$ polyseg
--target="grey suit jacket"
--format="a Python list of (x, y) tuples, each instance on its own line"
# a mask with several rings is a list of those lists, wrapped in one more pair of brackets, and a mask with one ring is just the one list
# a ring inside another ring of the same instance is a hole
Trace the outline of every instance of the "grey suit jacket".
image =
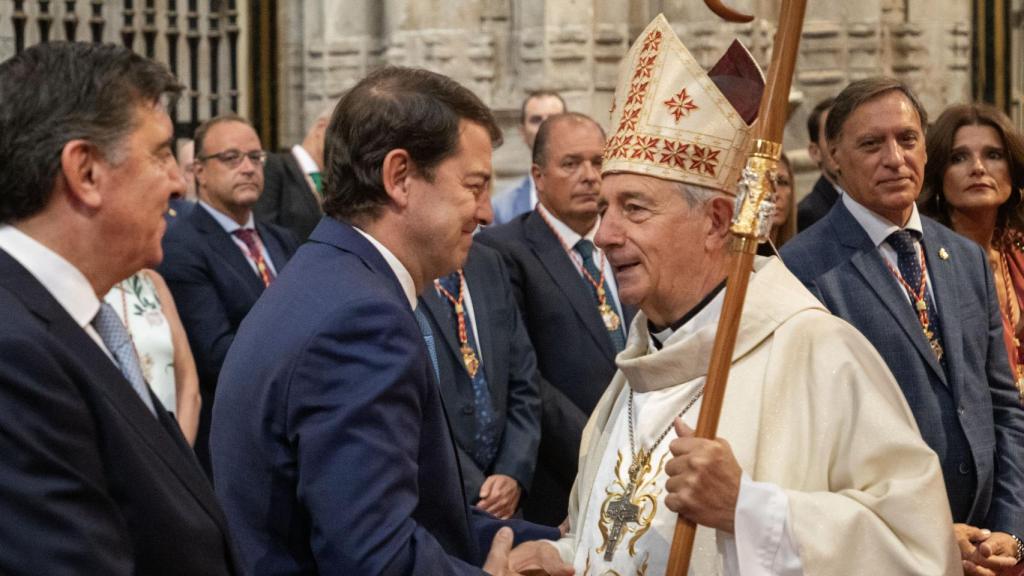
[(955, 521), (1019, 535), (1024, 533), (1024, 418), (1011, 377), (1002, 332), (1002, 324), (991, 271), (982, 248), (930, 219), (922, 217), (923, 243), (945, 351), (945, 371), (929, 347), (917, 317), (882, 256), (842, 202), (837, 202), (827, 216), (783, 247), (781, 256), (793, 272), (832, 312), (853, 324), (874, 344), (891, 369), (906, 398), (924, 438), (940, 458)]
[(515, 478), (524, 489), (531, 487), (541, 432), (540, 378), (534, 352), (514, 298), (506, 269), (499, 254), (489, 247), (474, 243), (464, 268), (466, 283), (470, 293), (475, 321), (473, 325), (481, 349), (482, 365), (496, 414), (503, 430), (495, 460), (488, 469), (481, 469), (470, 456), (476, 430), (474, 392), (471, 378), (463, 363), (456, 331), (456, 319), (451, 303), (430, 286), (421, 295), (433, 332), (438, 335), (437, 355), (441, 391), (459, 452), (459, 461), (465, 493), (470, 504), (476, 502), (483, 482), (489, 475), (502, 474)]

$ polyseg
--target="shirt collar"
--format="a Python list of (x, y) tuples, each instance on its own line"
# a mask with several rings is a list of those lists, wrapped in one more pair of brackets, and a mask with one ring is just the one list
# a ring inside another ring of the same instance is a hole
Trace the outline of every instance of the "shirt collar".
[(198, 204), (208, 211), (218, 224), (230, 235), (236, 230), (243, 228), (255, 229), (254, 217), (251, 210), (245, 225), (241, 226), (233, 219), (210, 205), (201, 199)]
[[(880, 216), (852, 198), (850, 194), (842, 192), (841, 199), (848, 211), (868, 235), (876, 248), (882, 245), (891, 234), (901, 229), (890, 221)], [(910, 217), (903, 229), (922, 233), (922, 226), (919, 212), (914, 203)]]
[(537, 208), (552, 226), (566, 244), (568, 249), (573, 249), (578, 242), (585, 237), (593, 243), (598, 228), (600, 224), (600, 217), (596, 220), (594, 225), (585, 235), (581, 236), (547, 210), (542, 203), (537, 203)]
[(91, 323), (99, 310), (100, 302), (92, 286), (81, 271), (68, 261), (38, 241), (11, 225), (0, 225), (0, 247), (32, 274), (66, 311), (80, 327), (84, 328)]
[(322, 172), (320, 168), (307, 150), (300, 145), (296, 144), (291, 149), (291, 153), (295, 159), (302, 171), (307, 174), (318, 173)]
[(352, 227), (364, 237), (378, 250), (397, 278), (406, 297), (411, 308), (415, 310), (417, 306), (417, 299), (414, 282), (410, 274), (407, 269), (395, 255), (391, 251), (369, 234), (357, 227)]

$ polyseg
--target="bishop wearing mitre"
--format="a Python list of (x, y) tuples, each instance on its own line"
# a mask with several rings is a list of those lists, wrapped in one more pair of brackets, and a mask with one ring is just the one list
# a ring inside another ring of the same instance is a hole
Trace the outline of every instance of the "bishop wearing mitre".
[(733, 205), (764, 83), (759, 67), (738, 42), (706, 73), (660, 15), (632, 45), (619, 80), (612, 109), (612, 134), (604, 153), (602, 195), (609, 201), (595, 238), (613, 267), (621, 300), (639, 307), (625, 348), (617, 357), (618, 372), (593, 413), (583, 435), (577, 480), (570, 500), (567, 533), (560, 541), (528, 543), (513, 551), (512, 568), (562, 573), (571, 564), (577, 575), (664, 575), (678, 515), (699, 524), (689, 571), (696, 575), (962, 575), (938, 460), (922, 440), (904, 397), (879, 354), (857, 330), (829, 314), (776, 257), (757, 257), (747, 290), (716, 440), (693, 437), (722, 306), (729, 264)]

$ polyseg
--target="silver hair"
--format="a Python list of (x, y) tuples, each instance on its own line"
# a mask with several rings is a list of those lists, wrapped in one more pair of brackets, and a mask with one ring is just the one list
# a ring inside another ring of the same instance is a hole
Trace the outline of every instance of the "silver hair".
[(697, 207), (705, 205), (713, 199), (719, 197), (727, 198), (730, 196), (719, 190), (689, 183), (675, 182), (676, 188), (691, 209)]

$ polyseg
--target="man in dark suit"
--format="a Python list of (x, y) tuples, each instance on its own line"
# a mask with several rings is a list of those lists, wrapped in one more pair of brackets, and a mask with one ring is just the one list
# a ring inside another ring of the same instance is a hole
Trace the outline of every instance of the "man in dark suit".
[(818, 167), (821, 173), (812, 190), (799, 203), (797, 209), (797, 223), (798, 231), (802, 231), (827, 214), (839, 196), (833, 164), (829, 155), (825, 130), (828, 115), (835, 98), (829, 97), (817, 104), (809, 114), (806, 125), (809, 139), (808, 154)]
[(497, 249), (504, 256), (516, 297), (538, 359), (541, 375), (548, 385), (542, 384), (543, 411), (541, 444), (535, 480), (523, 507), (526, 519), (553, 525), (563, 521), (575, 473), (583, 425), (616, 371), (614, 356), (621, 351), (634, 310), (619, 306), (611, 267), (592, 241), (598, 225), (598, 202), (604, 133), (593, 120), (581, 114), (569, 113), (550, 117), (540, 128), (534, 150), (532, 170), (540, 201), (536, 210), (521, 215), (507, 224), (483, 231), (478, 240)]
[(990, 574), (1020, 561), (1020, 538), (1024, 533), (1024, 418), (1010, 374), (992, 273), (982, 248), (918, 213), (915, 204), (923, 182), (925, 112), (910, 89), (894, 79), (874, 78), (852, 83), (837, 98), (826, 125), (830, 151), (839, 168), (844, 195), (825, 218), (787, 244), (781, 252), (786, 264), (832, 312), (852, 323), (875, 345), (898, 381), (926, 442), (939, 456), (959, 543), (967, 574)]
[(324, 137), (332, 108), (323, 111), (310, 128), (301, 144), (295, 145), (286, 153), (268, 153), (264, 173), (264, 187), (263, 192), (253, 209), (257, 217), (264, 221), (273, 223), (291, 230), (300, 242), (306, 239), (318, 223), (323, 213), (321, 206), (323, 194), (323, 182), (322, 178)]
[(164, 239), (165, 258), (159, 269), (173, 295), (197, 365), (202, 405), (195, 448), (204, 469), (210, 470), (208, 441), (215, 388), (225, 356), (243, 319), (295, 250), (298, 243), (288, 230), (255, 219), (251, 209), (261, 193), (263, 152), (257, 134), (246, 120), (229, 114), (205, 121), (195, 133), (196, 159), (195, 173), (200, 201), (191, 211), (170, 228)]
[[(481, 574), (479, 565), (492, 574), (504, 574), (512, 535), (491, 516), (470, 509), (463, 496), (456, 451), (428, 355), (428, 342), (436, 355), (440, 342), (424, 339), (425, 316), (414, 312), (418, 294), (433, 281), (463, 265), (480, 218), (480, 195), (487, 195), (491, 174), (491, 148), (501, 137), (490, 111), (468, 90), (446, 77), (424, 70), (390, 67), (374, 72), (346, 93), (328, 129), (325, 159), (329, 171), (324, 218), (279, 278), (246, 319), (227, 358), (217, 392), (212, 439), (215, 484), (237, 538), (244, 564), (249, 574)], [(557, 530), (535, 530), (533, 536), (556, 537)]]
[(164, 67), (115, 45), (43, 43), (28, 49), (0, 65), (0, 310), (0, 454), (0, 573), (15, 575), (57, 574), (154, 575), (189, 574), (220, 575), (240, 573), (223, 515), (211, 489), (173, 418), (148, 389), (128, 332), (102, 296), (124, 277), (160, 262), (164, 216), (170, 196), (184, 189), (171, 147), (172, 125), (163, 102), (183, 89)]
[[(549, 117), (566, 111), (565, 102), (558, 92), (547, 90), (537, 90), (527, 95), (522, 104), (519, 131), (528, 150), (532, 152), (538, 131), (542, 123)], [(531, 173), (527, 173), (516, 185), (497, 194), (492, 200), (495, 224), (503, 224), (509, 222), (518, 215), (532, 211), (537, 202), (537, 193)]]
[[(540, 378), (533, 349), (518, 310), (506, 269), (499, 254), (488, 247), (475, 242), (462, 269), (438, 280), (435, 287), (428, 286), (420, 298), (437, 342), (436, 365), (443, 399), (448, 411), (457, 446), (465, 495), (470, 502), (500, 518), (509, 518), (517, 511), (523, 490), (531, 486), (540, 438)], [(483, 194), (483, 224), (492, 220), (489, 200)]]

